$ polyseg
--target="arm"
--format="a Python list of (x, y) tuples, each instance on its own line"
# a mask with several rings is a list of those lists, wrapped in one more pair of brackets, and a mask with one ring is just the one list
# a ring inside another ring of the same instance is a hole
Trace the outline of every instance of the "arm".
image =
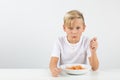
[(61, 71), (61, 69), (59, 68), (57, 68), (58, 59), (60, 58), (56, 57), (51, 57), (51, 58), (49, 66), (50, 70), (52, 74), (52, 76), (57, 77)]
[(99, 65), (99, 62), (95, 51), (94, 53), (92, 53), (91, 57), (89, 59), (90, 64), (92, 67), (93, 72), (94, 71), (98, 69)]
[(92, 66), (92, 70), (94, 71), (98, 69), (99, 65), (99, 61), (98, 60), (96, 51), (98, 46), (97, 41), (97, 40), (98, 39), (94, 38), (90, 41), (90, 45), (91, 57), (89, 57), (89, 61), (91, 66)]

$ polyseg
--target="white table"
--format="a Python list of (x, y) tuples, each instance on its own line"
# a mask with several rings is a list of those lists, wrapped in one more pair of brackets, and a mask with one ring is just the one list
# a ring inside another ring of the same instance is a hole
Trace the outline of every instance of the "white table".
[(0, 69), (0, 80), (120, 80), (120, 69), (108, 70), (104, 71), (106, 70), (102, 71), (94, 71), (96, 72), (91, 71), (86, 74), (82, 75), (69, 75), (63, 72), (59, 77), (52, 77), (50, 72), (49, 69)]

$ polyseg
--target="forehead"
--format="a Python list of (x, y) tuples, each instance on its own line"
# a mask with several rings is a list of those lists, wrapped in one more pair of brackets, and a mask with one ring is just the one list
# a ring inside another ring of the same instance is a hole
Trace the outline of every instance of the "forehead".
[(83, 20), (81, 19), (73, 19), (72, 21), (71, 19), (71, 24), (75, 25), (78, 24), (80, 25), (83, 24)]
[(72, 20), (71, 21), (69, 27), (82, 26), (83, 26), (84, 23), (82, 19), (74, 19)]

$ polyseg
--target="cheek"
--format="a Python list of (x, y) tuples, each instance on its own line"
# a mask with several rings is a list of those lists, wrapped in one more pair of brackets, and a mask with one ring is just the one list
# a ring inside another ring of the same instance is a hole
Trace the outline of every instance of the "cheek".
[(66, 33), (72, 33), (72, 31), (70, 30), (66, 30)]
[(66, 34), (72, 34), (72, 32), (70, 31)]
[(79, 34), (80, 33), (84, 32), (83, 28), (82, 30), (79, 30)]
[(67, 35), (71, 34), (71, 31), (67, 30), (65, 30), (65, 31)]
[(78, 30), (78, 33), (82, 33), (82, 30)]

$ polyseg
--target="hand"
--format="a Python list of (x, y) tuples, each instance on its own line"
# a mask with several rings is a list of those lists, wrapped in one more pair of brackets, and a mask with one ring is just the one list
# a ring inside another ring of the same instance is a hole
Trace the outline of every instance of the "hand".
[(61, 68), (54, 68), (51, 70), (52, 74), (53, 77), (57, 77), (60, 73), (62, 70)]
[(96, 52), (97, 46), (98, 48), (97, 38), (95, 37), (91, 39), (90, 44), (90, 48), (91, 52)]

